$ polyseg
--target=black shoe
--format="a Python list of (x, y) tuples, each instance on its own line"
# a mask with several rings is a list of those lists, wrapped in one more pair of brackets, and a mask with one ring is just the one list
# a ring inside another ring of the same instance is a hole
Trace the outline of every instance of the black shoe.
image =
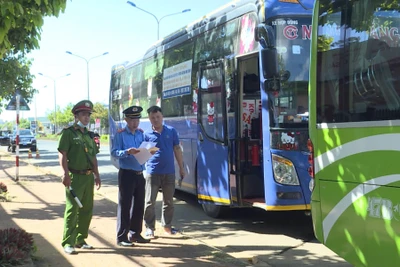
[(133, 242), (134, 243), (149, 243), (150, 241), (150, 239), (147, 239), (143, 238), (140, 234), (136, 234), (131, 236), (130, 235), (129, 241)]

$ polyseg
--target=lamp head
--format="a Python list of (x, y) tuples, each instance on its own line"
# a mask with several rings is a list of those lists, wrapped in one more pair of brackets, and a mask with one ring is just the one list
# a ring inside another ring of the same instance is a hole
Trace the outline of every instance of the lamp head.
[(105, 52), (101, 55), (105, 55), (109, 54), (109, 52)]
[(182, 11), (182, 13), (189, 12), (192, 10), (190, 9), (186, 9)]
[(66, 51), (67, 54), (71, 54), (72, 56), (72, 52), (68, 51)]
[(129, 1), (127, 1), (128, 4), (134, 7), (136, 7), (136, 6), (133, 2)]
[(43, 73), (38, 73), (39, 75), (44, 76)]

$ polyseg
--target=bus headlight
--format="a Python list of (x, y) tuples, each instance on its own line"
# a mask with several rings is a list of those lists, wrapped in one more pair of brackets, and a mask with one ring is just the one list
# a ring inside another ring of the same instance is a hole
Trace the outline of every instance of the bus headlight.
[(299, 180), (295, 169), (293, 163), (289, 160), (280, 156), (276, 155), (272, 155), (273, 166), (274, 176), (275, 181), (278, 183), (286, 185), (299, 185)]

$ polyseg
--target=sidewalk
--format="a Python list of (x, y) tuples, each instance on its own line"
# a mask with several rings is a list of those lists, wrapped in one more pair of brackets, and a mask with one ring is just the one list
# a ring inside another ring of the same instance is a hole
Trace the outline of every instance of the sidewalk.
[(0, 181), (7, 185), (11, 202), (0, 202), (0, 229), (12, 227), (20, 227), (33, 235), (37, 249), (35, 255), (34, 266), (140, 266), (213, 266), (217, 267), (230, 266), (246, 266), (247, 264), (183, 234), (176, 237), (161, 236), (147, 244), (137, 244), (131, 248), (124, 248), (116, 246), (115, 234), (116, 228), (116, 187), (104, 187), (100, 192), (95, 194), (94, 213), (87, 241), (97, 249), (91, 250), (78, 250), (78, 255), (68, 255), (64, 253), (60, 243), (63, 229), (64, 195), (64, 190), (59, 178), (52, 174), (44, 173), (42, 169), (37, 168), (22, 161), (19, 168), (20, 177), (18, 182), (14, 182), (15, 174), (15, 158), (0, 152)]

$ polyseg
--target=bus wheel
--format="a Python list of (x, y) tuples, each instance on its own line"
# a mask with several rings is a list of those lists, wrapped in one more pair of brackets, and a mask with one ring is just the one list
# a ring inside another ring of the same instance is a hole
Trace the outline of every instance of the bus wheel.
[(222, 218), (225, 213), (227, 209), (228, 208), (220, 205), (206, 204), (202, 204), (203, 211), (210, 217), (215, 218)]

